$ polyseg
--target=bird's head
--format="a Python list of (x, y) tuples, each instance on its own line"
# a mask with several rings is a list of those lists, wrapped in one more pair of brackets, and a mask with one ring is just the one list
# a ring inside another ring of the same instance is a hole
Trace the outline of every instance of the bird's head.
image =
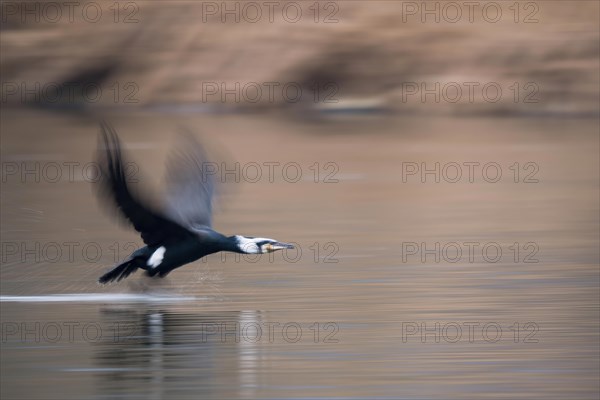
[(262, 254), (274, 252), (278, 250), (288, 249), (292, 249), (295, 247), (293, 245), (286, 243), (279, 242), (275, 240), (267, 238), (263, 238), (245, 237), (238, 234), (235, 238), (239, 249), (241, 253), (250, 254)]

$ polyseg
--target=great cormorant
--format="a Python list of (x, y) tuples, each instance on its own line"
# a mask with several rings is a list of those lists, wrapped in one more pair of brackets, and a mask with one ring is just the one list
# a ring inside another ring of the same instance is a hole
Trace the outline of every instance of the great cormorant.
[(103, 146), (99, 150), (99, 186), (103, 195), (140, 234), (146, 246), (137, 250), (121, 263), (99, 278), (99, 282), (103, 284), (124, 279), (139, 268), (144, 269), (149, 276), (164, 277), (173, 270), (210, 254), (222, 251), (227, 251), (248, 254), (261, 254), (294, 247), (290, 244), (283, 243), (267, 238), (246, 237), (238, 235), (228, 237), (211, 229), (212, 206), (215, 183), (213, 176), (207, 173), (203, 167), (206, 160), (203, 148), (191, 135), (187, 135), (184, 151), (171, 158), (167, 165), (167, 203), (163, 213), (142, 200), (140, 195), (132, 191), (127, 181), (127, 175), (119, 139), (113, 128), (103, 121), (101, 137)]

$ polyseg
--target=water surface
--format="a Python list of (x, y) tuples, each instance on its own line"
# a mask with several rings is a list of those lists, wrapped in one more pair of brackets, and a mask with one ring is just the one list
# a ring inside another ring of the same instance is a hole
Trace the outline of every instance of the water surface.
[[(307, 122), (276, 116), (118, 114), (111, 117), (139, 170), (139, 184), (158, 190), (165, 157), (178, 126), (187, 126), (207, 136), (224, 160), (242, 165), (293, 162), (300, 166), (302, 177), (294, 184), (277, 169), (272, 183), (268, 178), (226, 186), (214, 225), (223, 233), (264, 236), (297, 243), (302, 253), (252, 259), (213, 256), (172, 273), (165, 281), (148, 280), (139, 273), (121, 283), (105, 287), (95, 284), (98, 276), (141, 243), (135, 233), (112, 220), (98, 204), (91, 184), (81, 168), (93, 158), (98, 128), (94, 119), (10, 110), (2, 115), (2, 254), (0, 307), (2, 324), (1, 392), (3, 399), (214, 398), (354, 398), (471, 399), (494, 398), (595, 399), (599, 393), (598, 148), (598, 120), (469, 119), (369, 116)], [(409, 164), (433, 168), (466, 163), (499, 164), (503, 178), (493, 184), (477, 172), (473, 182), (445, 174), (437, 184), (434, 175), (406, 175)], [(49, 163), (78, 163), (72, 175), (53, 181)], [(477, 251), (454, 262), (456, 248), (469, 249), (465, 243), (478, 243)], [(37, 163), (48, 171), (22, 176), (20, 168)], [(491, 251), (499, 246), (503, 253), (497, 261)]]

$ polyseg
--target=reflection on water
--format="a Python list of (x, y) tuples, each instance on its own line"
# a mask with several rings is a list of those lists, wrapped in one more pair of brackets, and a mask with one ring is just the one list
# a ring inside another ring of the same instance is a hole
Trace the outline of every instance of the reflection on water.
[[(326, 123), (280, 120), (274, 116), (152, 116), (142, 114), (111, 117), (140, 168), (140, 183), (157, 189), (170, 134), (182, 125), (213, 135), (230, 159), (243, 163), (297, 162), (307, 175), (294, 184), (281, 179), (242, 183), (233, 191), (223, 193), (215, 228), (227, 234), (262, 235), (298, 243), (303, 253), (291, 262), (280, 254), (260, 260), (212, 257), (173, 272), (168, 281), (148, 282), (139, 272), (124, 283), (100, 288), (95, 281), (116, 260), (121, 259), (140, 243), (134, 233), (115, 224), (98, 206), (87, 179), (23, 180), (20, 174), (2, 175), (2, 266), (0, 270), (2, 346), (0, 391), (3, 399), (216, 398), (436, 398), (459, 399), (502, 398), (595, 399), (599, 390), (598, 305), (598, 120), (593, 120), (356, 118), (333, 119)], [(1, 119), (2, 162), (89, 162), (96, 146), (97, 123), (91, 119), (13, 111)], [(405, 182), (402, 174), (406, 161), (417, 166), (466, 162), (497, 163), (503, 171), (502, 181), (491, 184), (479, 175), (475, 182), (422, 182), (417, 174)], [(454, 252), (427, 253), (455, 242), (465, 253), (472, 242), (478, 243), (477, 254), (453, 262)], [(324, 166), (331, 162), (337, 164), (336, 183), (314, 182), (314, 165)], [(537, 166), (536, 183), (523, 183), (530, 162)], [(502, 250), (502, 258), (480, 251), (486, 245)], [(58, 261), (51, 249), (64, 250)], [(521, 174), (515, 183), (515, 162)], [(278, 143), (277, 151), (263, 143)], [(75, 243), (72, 255), (65, 243)]]
[[(99, 391), (106, 398), (117, 396), (136, 387), (134, 393), (141, 398), (174, 398), (194, 388), (202, 388), (202, 395), (210, 398), (227, 393), (233, 396), (251, 397), (255, 394), (257, 371), (262, 365), (261, 347), (257, 343), (261, 338), (254, 327), (264, 327), (260, 311), (250, 311), (202, 314), (194, 314), (139, 308), (117, 310), (101, 309), (101, 316), (119, 331), (118, 336), (96, 343), (93, 357), (98, 367), (97, 371), (106, 371), (98, 383)], [(219, 387), (220, 380), (228, 382), (227, 386)]]

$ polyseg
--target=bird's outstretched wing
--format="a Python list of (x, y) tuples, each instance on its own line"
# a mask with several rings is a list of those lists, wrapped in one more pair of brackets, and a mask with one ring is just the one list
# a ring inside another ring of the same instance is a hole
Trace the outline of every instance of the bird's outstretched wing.
[(144, 242), (150, 246), (175, 240), (179, 240), (192, 235), (190, 231), (156, 211), (146, 204), (132, 191), (128, 182), (119, 139), (113, 128), (105, 122), (102, 122), (101, 146), (98, 152), (98, 162), (101, 175), (99, 181), (100, 193), (114, 206), (121, 212), (122, 216), (126, 218), (141, 235)]
[(213, 200), (216, 184), (215, 180), (216, 164), (210, 162), (203, 147), (192, 133), (182, 132), (179, 136), (174, 150), (167, 160), (166, 175), (166, 185), (167, 215), (171, 218), (187, 228), (195, 231), (200, 229), (212, 227), (212, 218)]

